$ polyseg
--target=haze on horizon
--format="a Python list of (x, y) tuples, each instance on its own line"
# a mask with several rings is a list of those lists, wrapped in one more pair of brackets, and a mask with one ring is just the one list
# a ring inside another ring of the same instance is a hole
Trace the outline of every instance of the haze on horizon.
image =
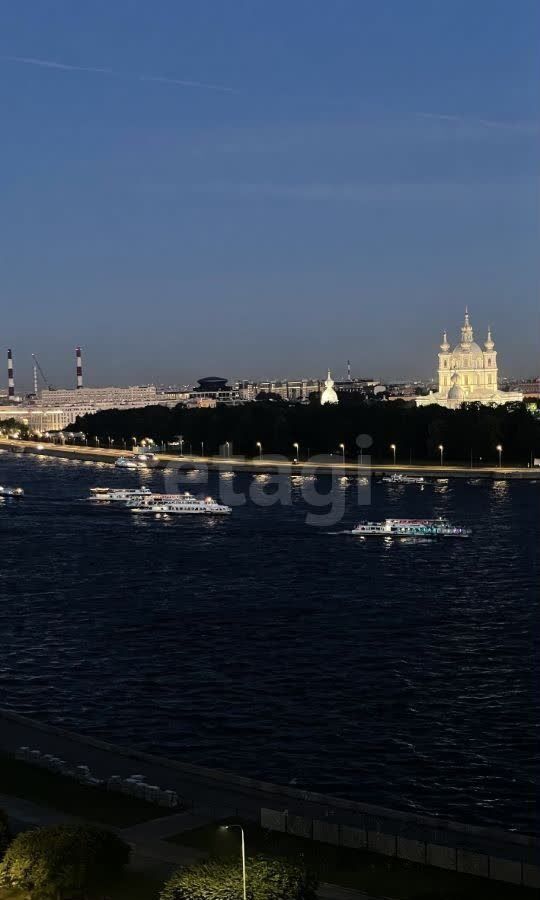
[(455, 344), (467, 304), (479, 344), (491, 323), (502, 375), (537, 375), (540, 223), (538, 197), (540, 6), (535, 0), (479, 0), (437, 4), (424, 0), (362, 0), (274, 2), (164, 0), (156, 8), (129, 0), (74, 5), (66, 0), (28, 0), (24, 8), (5, 4), (0, 11), (0, 100), (3, 112), (1, 273), (2, 347), (13, 347), (18, 387), (31, 386), (31, 353), (35, 351), (52, 384), (73, 385), (74, 346), (84, 347), (86, 384), (186, 383), (210, 373), (235, 378), (322, 376), (328, 366), (340, 378), (350, 358), (354, 375), (388, 379), (433, 377), (442, 329)]

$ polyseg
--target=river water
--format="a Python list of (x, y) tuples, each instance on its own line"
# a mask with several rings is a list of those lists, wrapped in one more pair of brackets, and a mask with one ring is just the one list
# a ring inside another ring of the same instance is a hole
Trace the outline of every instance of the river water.
[[(339, 522), (308, 525), (306, 491), (328, 491), (329, 479), (284, 478), (282, 494), (291, 493), (291, 505), (260, 505), (256, 498), (272, 489), (264, 476), (211, 474), (208, 487), (195, 472), (183, 477), (195, 495), (245, 492), (249, 499), (227, 518), (139, 518), (125, 510), (80, 501), (96, 485), (136, 486), (140, 476), (101, 464), (0, 455), (0, 483), (25, 487), (26, 497), (0, 504), (1, 702), (4, 706), (69, 728), (191, 762), (395, 808), (447, 815), (459, 820), (536, 832), (532, 797), (537, 779), (539, 703), (535, 695), (537, 604), (540, 483), (440, 480), (423, 487), (373, 483), (359, 491), (355, 478), (337, 480), (336, 506), (343, 502), (344, 516)], [(469, 540), (415, 541), (358, 540), (348, 532), (360, 519), (444, 515), (475, 530)], [(162, 474), (142, 475), (147, 485), (163, 490)]]

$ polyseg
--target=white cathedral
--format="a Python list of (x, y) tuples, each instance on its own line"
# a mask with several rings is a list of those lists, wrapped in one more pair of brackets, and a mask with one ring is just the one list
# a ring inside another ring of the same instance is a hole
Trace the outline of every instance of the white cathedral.
[(522, 400), (523, 394), (516, 392), (507, 392), (498, 390), (498, 378), (497, 355), (489, 327), (483, 350), (474, 340), (473, 330), (469, 320), (468, 310), (466, 308), (464, 324), (461, 329), (461, 341), (452, 351), (445, 332), (440, 346), (438, 372), (438, 391), (416, 398), (416, 405), (421, 406), (436, 404), (449, 408), (458, 408), (463, 402), (477, 402), (487, 405), (495, 404), (499, 405)]

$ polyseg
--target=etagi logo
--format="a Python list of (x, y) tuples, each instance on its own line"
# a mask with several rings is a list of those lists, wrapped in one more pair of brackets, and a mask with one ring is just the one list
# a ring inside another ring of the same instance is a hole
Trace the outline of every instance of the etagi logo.
[[(311, 455), (307, 460), (294, 464), (284, 455), (274, 454), (254, 459), (240, 456), (230, 457), (227, 446), (211, 465), (192, 457), (188, 459), (182, 458), (163, 471), (164, 493), (171, 494), (189, 492), (197, 496), (208, 495), (211, 482), (214, 500), (234, 508), (250, 503), (260, 507), (291, 506), (299, 501), (292, 498), (300, 493), (300, 502), (307, 506), (305, 523), (319, 528), (337, 525), (344, 516), (347, 497), (356, 505), (369, 505), (371, 501), (371, 457), (368, 451), (373, 442), (371, 436), (361, 433), (356, 439), (356, 460), (346, 462), (332, 454)], [(355, 493), (351, 497), (351, 487)]]

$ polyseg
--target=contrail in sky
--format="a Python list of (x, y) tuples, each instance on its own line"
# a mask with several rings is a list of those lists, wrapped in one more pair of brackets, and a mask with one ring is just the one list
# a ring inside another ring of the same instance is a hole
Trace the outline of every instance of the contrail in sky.
[(495, 129), (528, 133), (536, 133), (539, 128), (539, 123), (532, 121), (522, 121), (492, 120), (488, 119), (438, 113), (419, 112), (415, 115), (420, 118), (441, 121), (459, 125), (480, 126), (487, 129)]
[(75, 65), (49, 60), (28, 57), (10, 56), (0, 56), (0, 60), (45, 68), (74, 72), (82, 72), (141, 81), (146, 82), (153, 82), (190, 88), (211, 90), (228, 93), (236, 93), (234, 88), (191, 80), (181, 79), (163, 76), (146, 75), (137, 73), (124, 73), (108, 68)]

